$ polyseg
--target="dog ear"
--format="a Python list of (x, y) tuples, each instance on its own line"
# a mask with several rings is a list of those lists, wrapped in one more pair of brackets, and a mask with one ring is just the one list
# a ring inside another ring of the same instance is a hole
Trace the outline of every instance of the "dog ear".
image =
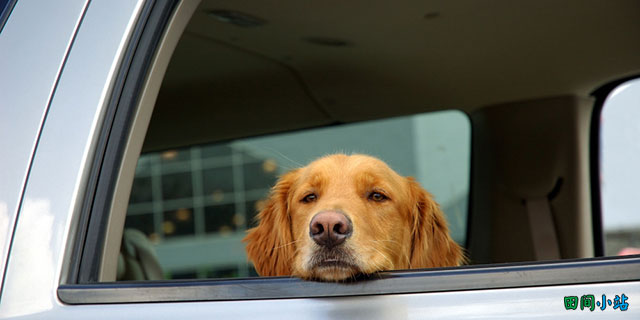
[(291, 186), (295, 181), (299, 174), (298, 170), (294, 170), (283, 175), (272, 189), (264, 209), (258, 214), (257, 218), (259, 222), (257, 227), (248, 230), (248, 234), (243, 240), (246, 244), (246, 250), (249, 260), (252, 261), (257, 272), (262, 276), (279, 276), (291, 274), (291, 264), (294, 257), (295, 247), (293, 240), (291, 228), (291, 219), (288, 209), (288, 197)]
[(465, 260), (462, 250), (459, 246), (450, 236), (446, 220), (443, 213), (440, 209), (438, 204), (433, 200), (431, 195), (426, 191), (412, 178), (408, 178), (411, 194), (413, 200), (412, 205), (411, 219), (412, 227), (412, 240), (410, 256), (410, 268), (426, 268), (452, 266), (457, 266), (462, 264)]

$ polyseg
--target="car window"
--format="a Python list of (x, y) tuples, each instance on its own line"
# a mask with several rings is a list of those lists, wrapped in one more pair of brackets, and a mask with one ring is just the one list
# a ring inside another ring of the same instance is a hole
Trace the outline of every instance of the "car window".
[[(425, 189), (433, 194), (447, 216), (453, 239), (463, 246), (468, 243), (469, 264), (586, 257), (593, 256), (591, 244), (579, 243), (574, 234), (588, 234), (586, 224), (575, 225), (569, 221), (591, 213), (578, 210), (580, 201), (589, 201), (580, 191), (580, 179), (567, 169), (572, 163), (573, 150), (562, 147), (570, 143), (582, 143), (580, 130), (566, 130), (567, 124), (581, 117), (563, 110), (546, 125), (557, 129), (538, 133), (539, 124), (546, 121), (535, 109), (551, 110), (544, 101), (538, 106), (499, 106), (477, 110), (469, 114), (474, 124), (480, 124), (477, 135), (486, 134), (495, 141), (479, 138), (476, 152), (478, 163), (496, 165), (493, 169), (480, 168), (477, 172), (475, 202), (488, 204), (474, 206), (475, 228), (467, 240), (471, 171), (471, 121), (465, 112), (450, 110), (415, 114), (411, 112), (393, 113), (394, 105), (417, 104), (416, 110), (435, 110), (428, 101), (388, 101), (379, 104), (346, 98), (327, 79), (305, 78), (295, 69), (308, 70), (295, 64), (295, 57), (272, 53), (273, 47), (257, 40), (263, 32), (271, 32), (262, 24), (244, 24), (252, 17), (241, 12), (220, 11), (210, 2), (203, 2), (195, 9), (171, 56), (154, 105), (145, 111), (151, 113), (147, 126), (135, 126), (143, 140), (129, 192), (114, 202), (127, 208), (114, 211), (113, 217), (123, 216), (123, 229), (106, 232), (122, 238), (116, 280), (222, 278), (251, 277), (257, 275), (247, 258), (242, 240), (255, 221), (269, 191), (280, 175), (330, 153), (364, 153), (380, 158), (402, 175), (415, 177)], [(311, 40), (309, 45), (317, 49), (297, 54), (332, 55), (338, 50), (349, 51), (349, 45), (339, 46)], [(546, 231), (556, 229), (559, 234), (549, 246), (537, 242)], [(500, 113), (513, 120), (494, 123), (483, 119)], [(517, 149), (522, 143), (541, 144), (527, 150), (530, 156)], [(153, 259), (138, 259), (138, 250), (148, 250)], [(575, 104), (574, 99), (560, 97), (552, 103)], [(356, 82), (353, 90), (367, 91)], [(323, 76), (335, 76), (328, 71), (317, 73)], [(536, 216), (546, 216), (539, 229), (540, 220)], [(251, 44), (242, 44), (242, 39), (252, 40)], [(487, 129), (491, 124), (499, 130)], [(539, 199), (539, 192), (548, 196)]]
[(255, 225), (255, 215), (264, 205), (265, 198), (279, 176), (291, 169), (302, 166), (321, 156), (333, 153), (361, 153), (375, 156), (385, 161), (401, 175), (414, 177), (433, 195), (447, 216), (453, 239), (463, 246), (465, 242), (468, 198), (469, 194), (470, 142), (470, 124), (467, 116), (459, 111), (444, 111), (412, 116), (242, 139), (223, 143), (203, 144), (142, 154), (139, 158), (124, 228), (142, 231), (154, 246), (165, 279), (239, 277), (256, 276), (255, 271), (247, 260), (241, 240), (247, 229)]
[(602, 212), (606, 255), (619, 255), (640, 254), (640, 213), (637, 202), (640, 178), (640, 127), (640, 87), (640, 80), (636, 79), (622, 84), (613, 91), (606, 100), (601, 113), (600, 159)]
[(1, 33), (5, 23), (7, 20), (10, 14), (11, 10), (15, 4), (16, 1), (12, 0), (0, 0), (0, 33)]

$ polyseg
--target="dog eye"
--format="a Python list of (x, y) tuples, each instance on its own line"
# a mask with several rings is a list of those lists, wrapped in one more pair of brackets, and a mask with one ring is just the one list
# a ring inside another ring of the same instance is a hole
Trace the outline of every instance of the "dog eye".
[(374, 201), (378, 202), (382, 202), (388, 199), (388, 197), (383, 194), (379, 192), (373, 192), (369, 195), (368, 199)]
[(315, 201), (316, 199), (317, 201), (317, 195), (313, 193), (311, 193), (302, 198), (301, 202), (306, 203), (310, 203)]

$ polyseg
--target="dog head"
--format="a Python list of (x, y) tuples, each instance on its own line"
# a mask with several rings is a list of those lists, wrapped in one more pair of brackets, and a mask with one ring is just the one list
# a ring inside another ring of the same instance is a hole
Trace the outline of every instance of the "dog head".
[(307, 279), (334, 281), (346, 280), (359, 274), (368, 274), (384, 270), (455, 266), (461, 264), (463, 257), (460, 247), (451, 239), (444, 216), (430, 195), (413, 179), (400, 176), (380, 160), (369, 156), (336, 154), (321, 158), (302, 168), (294, 170), (282, 176), (273, 189), (265, 207), (258, 215), (259, 225), (249, 231), (246, 238), (248, 255), (259, 274), (265, 276), (292, 275)]

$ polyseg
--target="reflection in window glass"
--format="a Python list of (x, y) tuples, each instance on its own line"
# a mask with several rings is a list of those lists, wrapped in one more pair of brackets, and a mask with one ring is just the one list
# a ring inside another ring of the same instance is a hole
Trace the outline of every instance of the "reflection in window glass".
[(605, 237), (605, 255), (640, 254), (640, 210), (638, 204), (638, 196), (640, 196), (640, 80), (634, 80), (621, 85), (612, 92), (605, 102), (601, 116), (601, 142), (600, 159), (602, 212)]
[(216, 202), (224, 202), (226, 197), (231, 197), (227, 194), (234, 192), (234, 184), (229, 182), (233, 181), (233, 170), (231, 166), (224, 166), (203, 170), (202, 174), (203, 182), (203, 190), (204, 194), (209, 196)]
[(154, 218), (153, 213), (133, 213), (133, 210), (130, 210), (125, 223), (125, 228), (130, 228), (138, 230), (142, 232), (152, 239), (157, 236), (154, 232), (155, 232), (154, 227)]
[(461, 244), (465, 244), (470, 160), (470, 123), (466, 115), (455, 110), (422, 115), (333, 127), (233, 141), (225, 144), (198, 145), (182, 149), (144, 154), (139, 159), (128, 211), (126, 227), (138, 229), (148, 235), (155, 247), (166, 278), (207, 278), (256, 276), (255, 270), (248, 264), (241, 240), (247, 229), (255, 225), (255, 216), (264, 205), (264, 200), (279, 175), (327, 154), (339, 152), (368, 154), (382, 159), (401, 175), (414, 177), (433, 194), (447, 215), (453, 238)]
[(231, 204), (226, 205), (212, 206), (205, 207), (205, 231), (208, 233), (219, 233), (223, 234), (235, 231), (242, 226), (244, 219), (240, 213), (236, 214), (235, 205)]
[(163, 175), (161, 178), (162, 182), (162, 191), (163, 199), (179, 199), (190, 198), (192, 195), (192, 189), (191, 172), (182, 172), (180, 173), (175, 173)]
[(164, 213), (163, 218), (163, 233), (165, 237), (184, 236), (190, 236), (195, 234), (195, 225), (192, 210), (185, 208), (180, 208), (180, 209), (169, 211)]

